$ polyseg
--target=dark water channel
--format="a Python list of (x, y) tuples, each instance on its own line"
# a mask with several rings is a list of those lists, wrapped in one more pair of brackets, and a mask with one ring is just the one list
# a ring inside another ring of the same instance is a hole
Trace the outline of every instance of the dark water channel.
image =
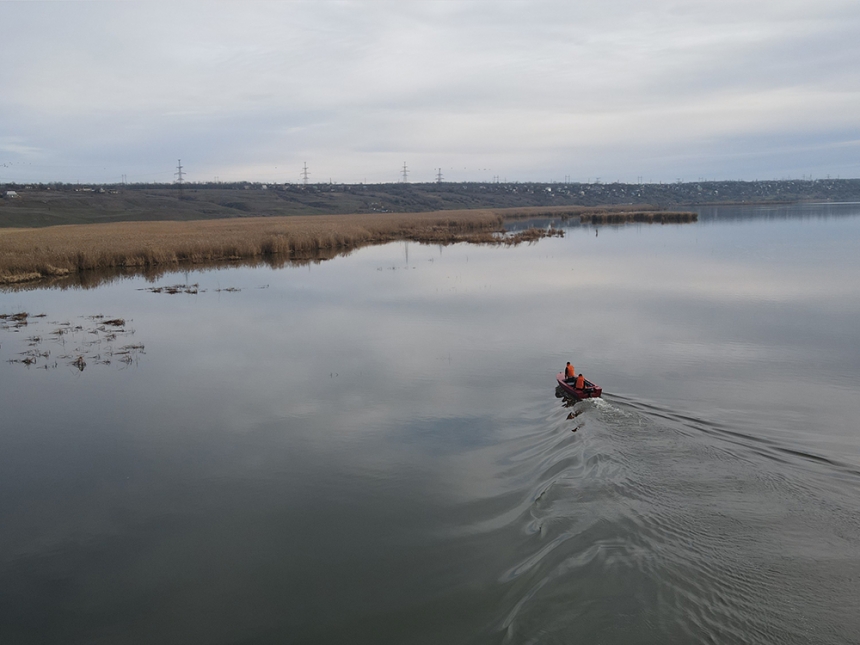
[[(860, 634), (860, 205), (768, 208), (709, 209), (697, 224), (570, 228), (566, 237), (515, 248), (389, 244), (305, 268), (239, 268), (120, 280), (95, 289), (15, 291), (0, 294), (0, 314), (30, 313), (27, 327), (0, 329), (0, 643), (119, 643), (858, 643)], [(554, 374), (568, 360), (605, 389), (605, 399), (566, 406), (555, 394)], [(197, 293), (152, 293), (146, 287), (198, 284)], [(35, 349), (40, 353), (32, 365), (12, 361)], [(85, 370), (71, 363), (85, 354)]]

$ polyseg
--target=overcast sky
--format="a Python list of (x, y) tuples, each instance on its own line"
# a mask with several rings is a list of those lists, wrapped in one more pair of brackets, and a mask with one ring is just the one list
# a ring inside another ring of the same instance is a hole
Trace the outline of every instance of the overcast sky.
[(589, 181), (644, 181), (824, 177), (860, 177), (860, 2), (856, 0), (765, 0), (721, 1), (621, 0), (537, 2), (502, 1), (316, 2), (0, 2), (0, 182), (64, 181), (68, 182), (171, 181), (180, 157), (189, 181), (236, 180), (298, 183), (304, 161), (314, 182), (396, 182), (406, 162), (410, 181), (433, 181), (438, 167), (449, 181)]

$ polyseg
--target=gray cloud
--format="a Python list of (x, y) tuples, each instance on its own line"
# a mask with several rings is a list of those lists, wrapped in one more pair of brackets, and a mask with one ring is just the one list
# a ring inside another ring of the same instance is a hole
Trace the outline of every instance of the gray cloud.
[(753, 178), (811, 175), (860, 176), (860, 43), (860, 9), (855, 2), (630, 2), (610, 2), (424, 2), (420, 3), (350, 2), (232, 3), (0, 3), (4, 33), (0, 88), (0, 181), (111, 181), (126, 173), (131, 181), (170, 181), (176, 157), (184, 159), (191, 180), (230, 179), (296, 181), (302, 162), (307, 160), (317, 181), (393, 181), (406, 160), (416, 181), (431, 179), (437, 166), (452, 180), (488, 180), (495, 175), (512, 180), (606, 179)]

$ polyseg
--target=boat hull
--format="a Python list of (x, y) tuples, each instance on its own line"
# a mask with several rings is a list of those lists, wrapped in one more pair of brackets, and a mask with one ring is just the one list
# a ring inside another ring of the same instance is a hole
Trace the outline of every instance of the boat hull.
[(581, 389), (575, 387), (575, 378), (569, 379), (564, 379), (564, 372), (557, 373), (557, 382), (559, 387), (564, 394), (579, 400), (589, 398), (598, 398), (602, 396), (602, 388), (585, 379), (585, 387)]

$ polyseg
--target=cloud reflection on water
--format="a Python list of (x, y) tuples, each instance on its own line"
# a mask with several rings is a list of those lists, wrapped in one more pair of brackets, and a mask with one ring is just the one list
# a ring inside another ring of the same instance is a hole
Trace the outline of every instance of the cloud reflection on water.
[[(15, 292), (0, 294), (0, 312), (22, 309), (71, 316), (101, 313), (131, 318), (148, 354), (133, 371), (41, 372), (2, 363), (0, 479), (0, 534), (6, 578), (20, 588), (15, 607), (48, 616), (50, 625), (69, 625), (63, 606), (84, 607), (95, 625), (110, 614), (155, 639), (182, 625), (200, 635), (215, 626), (242, 636), (261, 628), (314, 630), (322, 623), (307, 617), (336, 606), (341, 635), (365, 618), (474, 603), (472, 615), (496, 626), (507, 615), (524, 620), (532, 598), (574, 572), (593, 575), (589, 582), (636, 580), (634, 565), (655, 566), (613, 532), (619, 523), (650, 518), (645, 486), (694, 485), (707, 502), (671, 512), (681, 529), (704, 517), (706, 528), (738, 536), (730, 521), (713, 519), (721, 483), (736, 477), (746, 488), (725, 493), (744, 540), (752, 517), (764, 525), (761, 535), (772, 541), (793, 499), (779, 487), (795, 470), (762, 483), (745, 472), (744, 441), (816, 455), (858, 467), (856, 425), (860, 368), (857, 316), (858, 219), (791, 221), (789, 236), (781, 224), (641, 227), (570, 231), (569, 236), (515, 249), (407, 245), (376, 246), (321, 265), (273, 270), (264, 267), (181, 273), (163, 282), (199, 282), (207, 293), (174, 296), (137, 291), (144, 279), (117, 282), (96, 290)], [(567, 360), (605, 387), (607, 400), (578, 417), (583, 430), (574, 435), (554, 394), (553, 375)], [(665, 483), (638, 458), (643, 447), (666, 457), (677, 478)], [(53, 601), (33, 582), (67, 570), (71, 584)], [(778, 506), (761, 511), (767, 484), (784, 496)], [(187, 619), (158, 613), (161, 602), (191, 609)], [(619, 548), (616, 552), (581, 550), (578, 539)], [(222, 603), (238, 594), (251, 599), (247, 608)], [(1, 339), (0, 361), (13, 351), (8, 334)], [(700, 473), (705, 457), (727, 466)], [(703, 591), (687, 578), (688, 599)], [(731, 430), (734, 443), (719, 440), (720, 428)]]

